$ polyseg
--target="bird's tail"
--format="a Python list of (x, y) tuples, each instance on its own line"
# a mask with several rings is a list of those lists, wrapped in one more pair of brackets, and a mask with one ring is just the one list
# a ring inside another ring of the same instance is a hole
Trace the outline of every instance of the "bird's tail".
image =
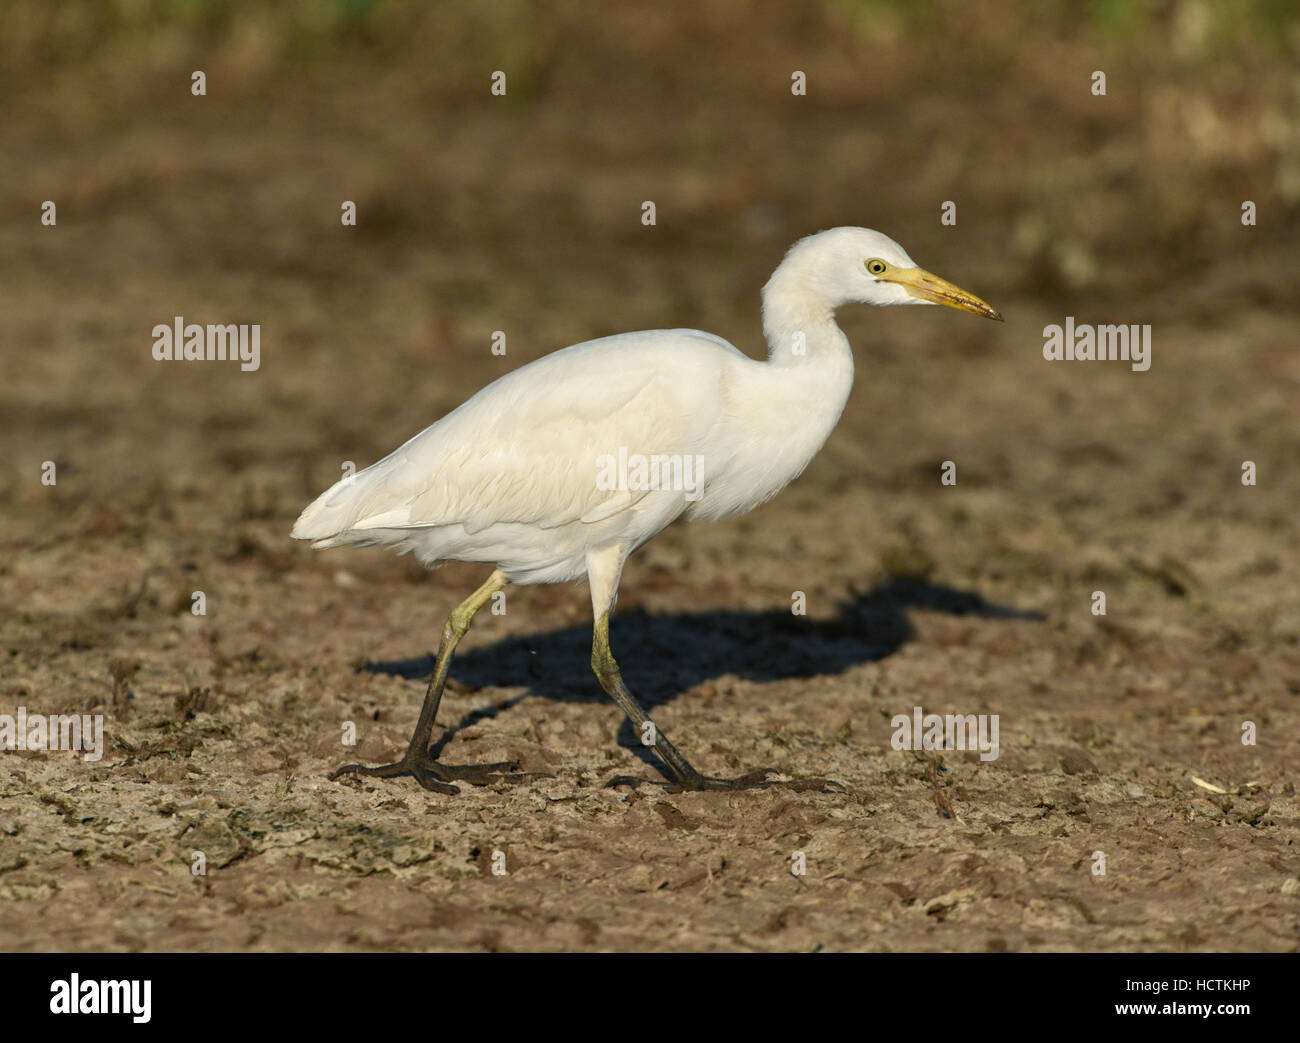
[(314, 548), (323, 549), (358, 541), (358, 535), (352, 531), (365, 514), (376, 481), (384, 476), (383, 460), (368, 468), (339, 480), (303, 510), (293, 527), (290, 535), (295, 539), (312, 541)]

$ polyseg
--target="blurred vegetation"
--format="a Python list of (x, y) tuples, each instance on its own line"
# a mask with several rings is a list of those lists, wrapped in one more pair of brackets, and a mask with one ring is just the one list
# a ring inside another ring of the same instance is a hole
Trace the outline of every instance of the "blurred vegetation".
[[(0, 38), (5, 67), (10, 71), (80, 61), (103, 47), (138, 46), (155, 35), (178, 31), (210, 44), (242, 28), (268, 43), (279, 57), (290, 59), (325, 58), (343, 49), (392, 53), (410, 45), (421, 25), (459, 23), (479, 38), (509, 39), (553, 14), (573, 16), (583, 5), (564, 3), (538, 5), (530, 0), (342, 0), (119, 0), (12, 0), (6, 5), (4, 34)], [(1031, 4), (974, 4), (978, 10), (1002, 8), (996, 16), (1016, 32), (1020, 21), (1129, 37), (1175, 20), (1206, 61), (1251, 41), (1261, 41), (1294, 53), (1300, 38), (1300, 5), (1293, 0), (1045, 0)], [(839, 6), (862, 26), (885, 25), (886, 31), (927, 32), (939, 30), (949, 5), (940, 0), (821, 0), (821, 6)], [(727, 5), (741, 17), (756, 5), (737, 0)], [(590, 3), (588, 16), (599, 17), (605, 4)]]
[[(6, 5), (0, 44), (0, 79), (11, 113), (0, 158), (0, 216), (29, 212), (33, 199), (61, 198), (81, 212), (155, 229), (163, 206), (173, 255), (208, 246), (193, 263), (261, 264), (316, 280), (340, 279), (345, 265), (300, 230), (321, 227), (325, 182), (357, 200), (364, 216), (357, 237), (385, 244), (385, 257), (436, 247), (454, 259), (447, 282), (471, 297), (486, 290), (457, 251), (503, 253), (545, 269), (586, 264), (596, 287), (631, 244), (666, 270), (625, 279), (640, 288), (661, 277), (645, 311), (660, 316), (668, 293), (685, 318), (706, 321), (703, 298), (673, 275), (688, 249), (737, 242), (734, 299), (747, 302), (781, 244), (820, 227), (851, 222), (882, 227), (923, 252), (945, 234), (936, 218), (943, 199), (960, 198), (960, 234), (1002, 281), (987, 292), (1131, 294), (1189, 276), (1217, 283), (1198, 300), (1291, 301), (1300, 188), (1300, 8), (1293, 0), (1062, 0), (974, 4), (960, 0), (698, 0), (694, 3), (497, 0), (302, 0), (16, 0)], [(211, 239), (237, 197), (259, 248)], [(648, 197), (660, 206), (660, 227), (650, 240), (628, 216)], [(210, 92), (197, 107), (188, 93), (191, 69), (206, 70)], [(1260, 223), (1242, 238), (1242, 201), (1257, 203)], [(507, 97), (491, 97), (488, 78), (499, 68), (510, 77)], [(791, 98), (794, 69), (808, 73), (808, 96)], [(1108, 73), (1105, 98), (1088, 90), (1093, 69)], [(628, 299), (626, 288), (604, 285), (598, 299)]]
[[(1021, 366), (1003, 398), (953, 424), (964, 433), (1003, 420), (1036, 440), (1079, 426), (1159, 423), (1149, 395), (1162, 387), (1188, 416), (1215, 418), (1225, 386), (1253, 401), (1240, 426), (1264, 433), (1295, 399), (1287, 369), (1300, 302), (1300, 13), (1278, 0), (907, 0), (622, 0), (606, 3), (571, 0), (303, 0), (8, 0), (0, 25), (0, 341), (6, 392), (0, 405), (0, 500), (16, 489), (33, 504), (58, 503), (26, 478), (75, 442), (84, 481), (153, 498), (150, 474), (201, 501), (209, 473), (286, 488), (278, 510), (319, 491), (322, 459), (374, 459), (510, 365), (600, 334), (673, 325), (708, 329), (760, 353), (758, 291), (793, 240), (825, 227), (858, 223), (895, 236), (916, 259), (998, 305), (1008, 325), (918, 323), (895, 312), (845, 309), (844, 328), (884, 375), (874, 388), (899, 395), (900, 460), (944, 414), (945, 395), (955, 359), (982, 359), (998, 345)], [(1068, 313), (1086, 321), (1160, 323), (1162, 359), (1180, 356), (1179, 330), (1235, 330), (1233, 363), (1177, 386), (1143, 379), (1141, 398), (1092, 397), (1079, 369), (1026, 376), (1043, 325)], [(265, 322), (271, 350), (257, 380), (155, 365), (141, 349), (153, 324), (176, 314)], [(939, 339), (953, 338), (934, 374), (900, 347)], [(292, 474), (248, 471), (269, 456), (296, 461)], [(165, 443), (175, 467), (146, 463), (140, 447)], [(484, 354), (495, 330), (510, 331), (509, 359)], [(39, 223), (44, 200), (58, 203), (58, 231)], [(1051, 464), (1036, 481), (1055, 487), (1068, 467)], [(1191, 448), (1208, 456), (1224, 437), (1218, 429)], [(356, 203), (357, 226), (340, 225), (341, 201)], [(488, 89), (494, 70), (509, 76), (505, 98)], [(192, 71), (206, 71), (207, 95), (191, 95)], [(641, 224), (642, 201), (656, 202), (657, 226)], [(791, 94), (793, 72), (807, 74), (807, 96)], [(940, 223), (944, 201), (956, 202), (957, 225)], [(1090, 90), (1095, 70), (1107, 72), (1107, 95)], [(1242, 224), (1243, 202), (1256, 204), (1258, 225)], [(1275, 440), (1278, 474), (1291, 444)]]

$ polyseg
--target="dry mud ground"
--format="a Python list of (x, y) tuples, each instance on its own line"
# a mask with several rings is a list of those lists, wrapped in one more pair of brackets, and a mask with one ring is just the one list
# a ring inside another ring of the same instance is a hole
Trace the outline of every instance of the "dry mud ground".
[[(690, 67), (674, 73), (675, 34), (642, 34), (635, 61), (603, 37), (580, 46), (542, 34), (532, 100), (502, 116), (476, 86), (440, 89), (423, 58), (281, 68), (248, 40), (216, 43), (207, 109), (186, 96), (191, 45), (174, 35), (133, 63), (113, 51), (20, 89), (9, 126), (0, 264), (0, 522), (0, 711), (104, 713), (104, 758), (22, 751), (0, 754), (0, 948), (38, 950), (1294, 950), (1300, 940), (1300, 636), (1295, 239), (1263, 224), (1242, 241), (1234, 171), (1294, 227), (1295, 202), (1273, 196), (1267, 176), (1297, 155), (1295, 137), (1208, 158), (1160, 105), (1150, 54), (1096, 42), (1110, 68), (1145, 77), (1143, 102), (1096, 116), (1053, 77), (1073, 52), (1047, 29), (1033, 61), (1005, 64), (1009, 37), (947, 5), (953, 34), (906, 62), (885, 38), (843, 45), (839, 22), (770, 29), (839, 93), (798, 114), (759, 100), (739, 69), (789, 69), (786, 57), (728, 53), (722, 24), (685, 27), (714, 48), (719, 79), (702, 102)], [(748, 518), (667, 530), (628, 564), (612, 637), (626, 678), (688, 757), (714, 775), (772, 766), (786, 777), (827, 776), (839, 787), (726, 793), (604, 788), (619, 773), (659, 777), (588, 671), (590, 603), (582, 586), (512, 589), (504, 616), (483, 614), (462, 646), (437, 732), (451, 762), (515, 759), (537, 776), (442, 797), (403, 783), (327, 780), (340, 761), (390, 759), (407, 741), (444, 614), (485, 572), (457, 564), (433, 574), (373, 550), (316, 553), (287, 539), (295, 514), (351, 460), (368, 464), (496, 375), (565, 343), (625, 328), (703, 325), (758, 355), (757, 290), (794, 236), (846, 221), (891, 231), (920, 262), (996, 303), (1005, 326), (935, 309), (845, 310), (859, 378), (841, 425), (805, 476)], [(172, 317), (263, 323), (261, 370), (152, 362), (149, 328)], [(1065, 315), (1155, 325), (1152, 369), (1043, 361), (1041, 328)], [(913, 710), (1000, 715), (999, 758), (949, 751), (927, 760), (891, 748), (891, 719)], [(1281, 105), (1291, 81), (1259, 59), (1252, 104)], [(936, 226), (937, 202), (962, 191), (970, 210), (959, 231)], [(853, 91), (863, 61), (883, 83), (869, 121)], [(338, 199), (358, 198), (362, 220), (352, 238), (337, 227)], [(59, 199), (58, 231), (36, 225), (30, 200)], [(660, 199), (660, 225), (647, 233), (637, 222), (642, 198)], [(1233, 87), (1210, 84), (1204, 104), (1225, 112)], [(438, 76), (482, 78), (451, 55)], [(510, 331), (505, 359), (487, 351), (493, 329)], [(938, 483), (943, 460), (958, 464), (956, 487)], [(57, 486), (39, 483), (44, 460), (58, 463)], [(1258, 464), (1258, 486), (1240, 483), (1242, 461)]]

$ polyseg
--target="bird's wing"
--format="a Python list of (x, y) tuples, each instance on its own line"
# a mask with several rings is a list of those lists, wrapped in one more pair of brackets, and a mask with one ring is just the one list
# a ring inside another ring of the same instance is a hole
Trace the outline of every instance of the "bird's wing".
[(750, 361), (724, 340), (694, 331), (674, 330), (622, 335), (577, 345), (547, 356), (502, 377), (384, 459), (326, 492), (304, 513), (293, 533), (300, 538), (325, 539), (346, 531), (463, 524), (471, 533), (503, 521), (546, 527), (605, 519), (635, 504), (648, 490), (609, 487), (610, 466), (623, 458), (698, 453), (723, 408), (726, 368)]

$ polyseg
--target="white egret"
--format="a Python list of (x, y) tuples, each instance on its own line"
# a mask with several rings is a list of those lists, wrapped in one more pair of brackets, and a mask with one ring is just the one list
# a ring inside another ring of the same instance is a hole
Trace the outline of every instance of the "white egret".
[(403, 759), (383, 766), (345, 765), (332, 775), (411, 776), (427, 789), (455, 794), (457, 779), (482, 784), (510, 765), (451, 766), (430, 757), (430, 739), (452, 655), (477, 611), (508, 583), (560, 583), (587, 577), (594, 614), (592, 666), (601, 685), (685, 789), (731, 789), (765, 785), (766, 770), (730, 780), (703, 775), (668, 741), (625, 685), (609, 644), (609, 618), (626, 558), (678, 517), (712, 520), (746, 512), (772, 497), (800, 474), (823, 445), (844, 410), (853, 379), (853, 353), (833, 314), (842, 304), (943, 304), (996, 320), (1002, 317), (984, 301), (919, 268), (896, 242), (876, 231), (842, 226), (795, 243), (762, 291), (762, 318), (770, 356), (760, 363), (711, 333), (682, 329), (626, 333), (574, 345), (538, 359), (495, 381), (382, 460), (331, 487), (302, 512), (291, 534), (320, 548), (382, 544), (413, 553), (428, 568), (449, 561), (493, 563), (496, 571), (449, 615), (416, 729)]

